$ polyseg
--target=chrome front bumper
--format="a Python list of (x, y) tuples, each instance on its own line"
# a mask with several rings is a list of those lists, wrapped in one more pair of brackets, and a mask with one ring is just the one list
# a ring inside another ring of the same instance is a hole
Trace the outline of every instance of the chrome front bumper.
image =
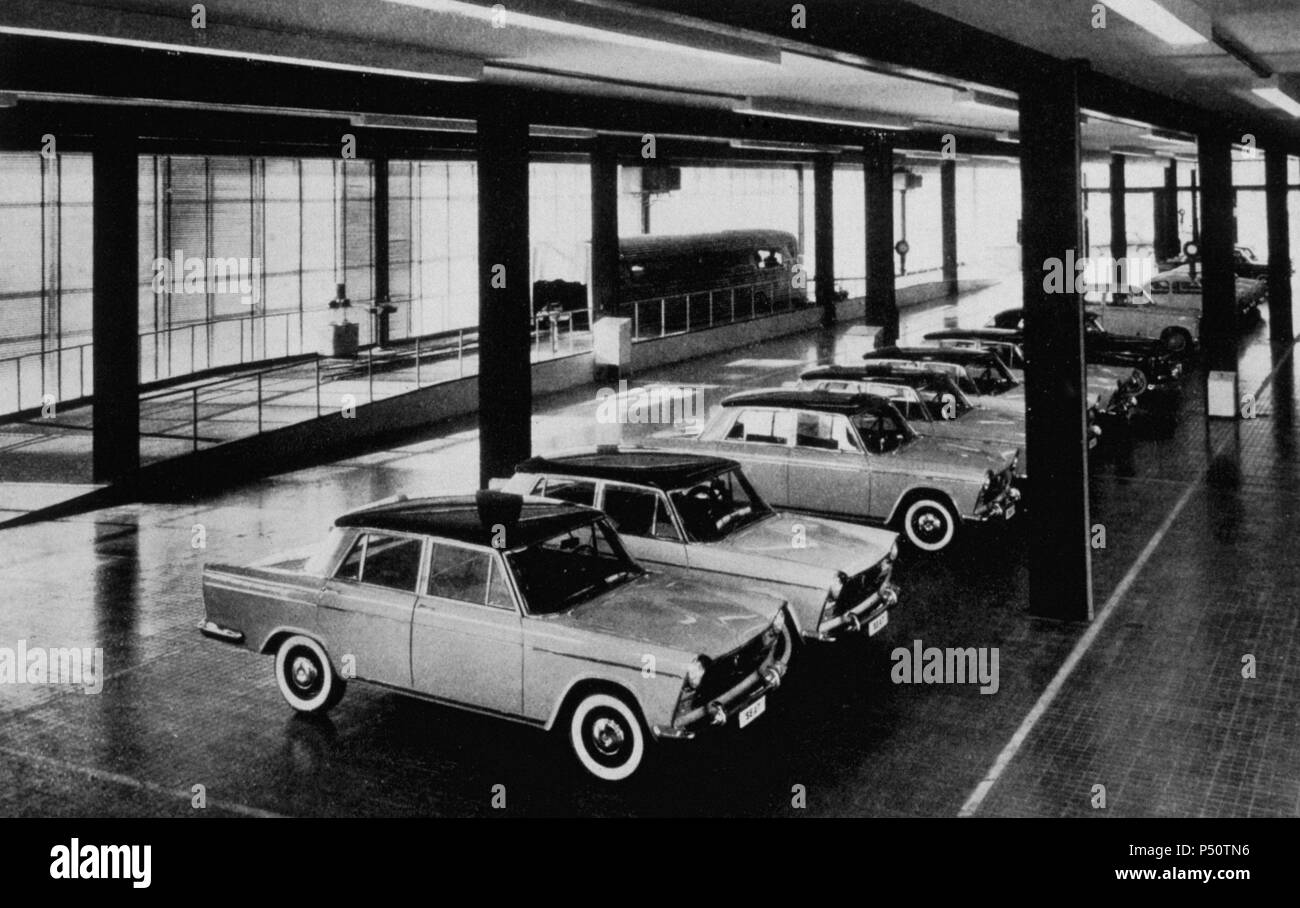
[(1019, 490), (1013, 486), (1009, 486), (994, 502), (981, 506), (971, 519), (976, 522), (987, 522), (1010, 519), (1016, 504), (1020, 499), (1021, 495)]
[(886, 580), (879, 589), (858, 605), (841, 614), (821, 623), (818, 628), (817, 640), (830, 641), (835, 639), (834, 633), (844, 628), (847, 633), (857, 633), (865, 630), (870, 621), (880, 613), (895, 607), (899, 600), (899, 588)]
[(690, 740), (704, 729), (726, 725), (732, 717), (781, 685), (793, 651), (793, 640), (783, 616), (778, 625), (784, 644), (779, 657), (769, 659), (727, 691), (701, 706), (696, 707), (676, 717), (671, 725), (655, 725), (650, 731), (658, 739)]

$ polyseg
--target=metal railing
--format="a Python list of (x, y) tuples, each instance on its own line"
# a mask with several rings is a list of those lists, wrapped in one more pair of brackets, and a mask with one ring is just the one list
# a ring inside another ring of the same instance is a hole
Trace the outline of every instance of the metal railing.
[(243, 316), (180, 325), (139, 333), (140, 381), (146, 383), (213, 369), (304, 354), (304, 312), (295, 311)]
[(9, 415), (23, 411), (40, 408), (52, 399), (59, 404), (83, 399), (93, 393), (93, 344), (85, 343), (74, 346), (45, 351), (37, 351), (0, 360), (0, 415)]
[(792, 311), (811, 303), (805, 289), (792, 289), (786, 280), (774, 280), (713, 289), (656, 296), (623, 304), (623, 310), (631, 309), (633, 324), (632, 337), (634, 341), (665, 337)]

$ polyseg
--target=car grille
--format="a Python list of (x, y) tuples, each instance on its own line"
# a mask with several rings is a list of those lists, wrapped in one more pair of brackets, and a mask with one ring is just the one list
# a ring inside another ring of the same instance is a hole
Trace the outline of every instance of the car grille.
[(877, 592), (892, 568), (892, 562), (887, 559), (861, 572), (847, 580), (828, 617), (833, 619), (857, 606)]
[(988, 489), (985, 495), (985, 502), (995, 502), (1004, 494), (1011, 482), (1011, 475), (1010, 470), (1004, 470), (992, 476)]
[(702, 705), (722, 695), (762, 666), (769, 656), (775, 653), (782, 639), (773, 626), (728, 654), (710, 662), (705, 669), (701, 685), (692, 698), (692, 705)]

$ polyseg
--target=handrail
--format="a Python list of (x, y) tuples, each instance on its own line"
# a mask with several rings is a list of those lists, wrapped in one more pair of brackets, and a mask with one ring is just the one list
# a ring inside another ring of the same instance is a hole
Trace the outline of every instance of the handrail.
[[(245, 372), (235, 375), (215, 378), (211, 380), (197, 384), (188, 384), (184, 387), (163, 390), (146, 395), (141, 395), (141, 402), (157, 400), (172, 395), (187, 394), (197, 390), (207, 390), (219, 385), (259, 378), (270, 373), (284, 370), (300, 368), (303, 364), (302, 362), (280, 364), (251, 372)], [(319, 354), (315, 354), (315, 358), (320, 359)]]

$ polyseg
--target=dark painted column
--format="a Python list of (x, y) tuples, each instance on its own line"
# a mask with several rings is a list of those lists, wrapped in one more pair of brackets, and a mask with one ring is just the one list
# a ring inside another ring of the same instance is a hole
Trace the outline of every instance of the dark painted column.
[(942, 246), (942, 277), (948, 294), (956, 294), (958, 275), (957, 227), (956, 218), (956, 160), (950, 159), (941, 161), (940, 168), (941, 224)]
[(814, 241), (816, 252), (814, 281), (816, 302), (822, 307), (822, 325), (829, 326), (835, 323), (834, 226), (833, 183), (834, 157), (830, 155), (818, 155), (814, 161), (813, 177), (814, 187)]
[(619, 268), (618, 161), (612, 141), (602, 136), (595, 141), (590, 160), (591, 196), (591, 296), (593, 318), (616, 314)]
[[(1082, 304), (1074, 290), (1073, 273), (1064, 270), (1065, 262), (1079, 257), (1082, 237), (1078, 87), (1080, 64), (1061, 63), (1051, 75), (1026, 84), (1020, 94), (1020, 139), (1023, 225), (1022, 238), (1026, 370), (1027, 442), (1034, 464), (1027, 495), (1030, 614), (1071, 621), (1089, 621), (1093, 618), (1089, 542), (1089, 515)], [(1058, 267), (1066, 277), (1049, 291), (1044, 278), (1049, 268)]]
[[(1127, 227), (1126, 208), (1127, 196), (1126, 185), (1125, 156), (1118, 154), (1112, 154), (1110, 165), (1110, 256), (1117, 262), (1127, 256)], [(1117, 279), (1116, 275), (1112, 272), (1112, 279)]]
[(888, 345), (897, 342), (899, 321), (895, 297), (895, 283), (893, 239), (893, 149), (891, 138), (885, 133), (870, 133), (864, 145), (865, 223), (866, 324), (880, 327), (879, 345)]
[(373, 162), (373, 238), (374, 296), (376, 303), (383, 303), (388, 301), (390, 293), (389, 200), (389, 178), (388, 157), (378, 155)]
[(138, 216), (138, 168), (135, 136), (112, 130), (97, 137), (92, 163), (93, 219), (92, 235), (93, 275), (92, 312), (93, 352), (93, 477), (98, 482), (120, 480), (139, 468), (138, 308), (139, 280)]
[(511, 476), (514, 466), (531, 454), (530, 289), (528, 123), (517, 96), (502, 91), (485, 100), (477, 124), (478, 240), (479, 291), (479, 372), (480, 484), (485, 487), (490, 478)]
[(1158, 261), (1175, 257), (1180, 251), (1178, 213), (1177, 163), (1171, 160), (1164, 170), (1164, 187), (1154, 192), (1154, 237), (1153, 250)]
[(1225, 133), (1206, 132), (1198, 136), (1202, 212), (1199, 247), (1203, 272), (1201, 276), (1203, 292), (1201, 338), (1208, 380), (1210, 372), (1232, 373), (1234, 380), (1237, 369), (1237, 318), (1233, 247), (1234, 225), (1234, 197), (1231, 162), (1231, 136)]
[(1290, 342), (1294, 335), (1292, 309), (1291, 270), (1288, 203), (1288, 157), (1283, 148), (1266, 149), (1266, 199), (1269, 242), (1268, 247), (1269, 273), (1268, 277), (1270, 337), (1274, 340)]

